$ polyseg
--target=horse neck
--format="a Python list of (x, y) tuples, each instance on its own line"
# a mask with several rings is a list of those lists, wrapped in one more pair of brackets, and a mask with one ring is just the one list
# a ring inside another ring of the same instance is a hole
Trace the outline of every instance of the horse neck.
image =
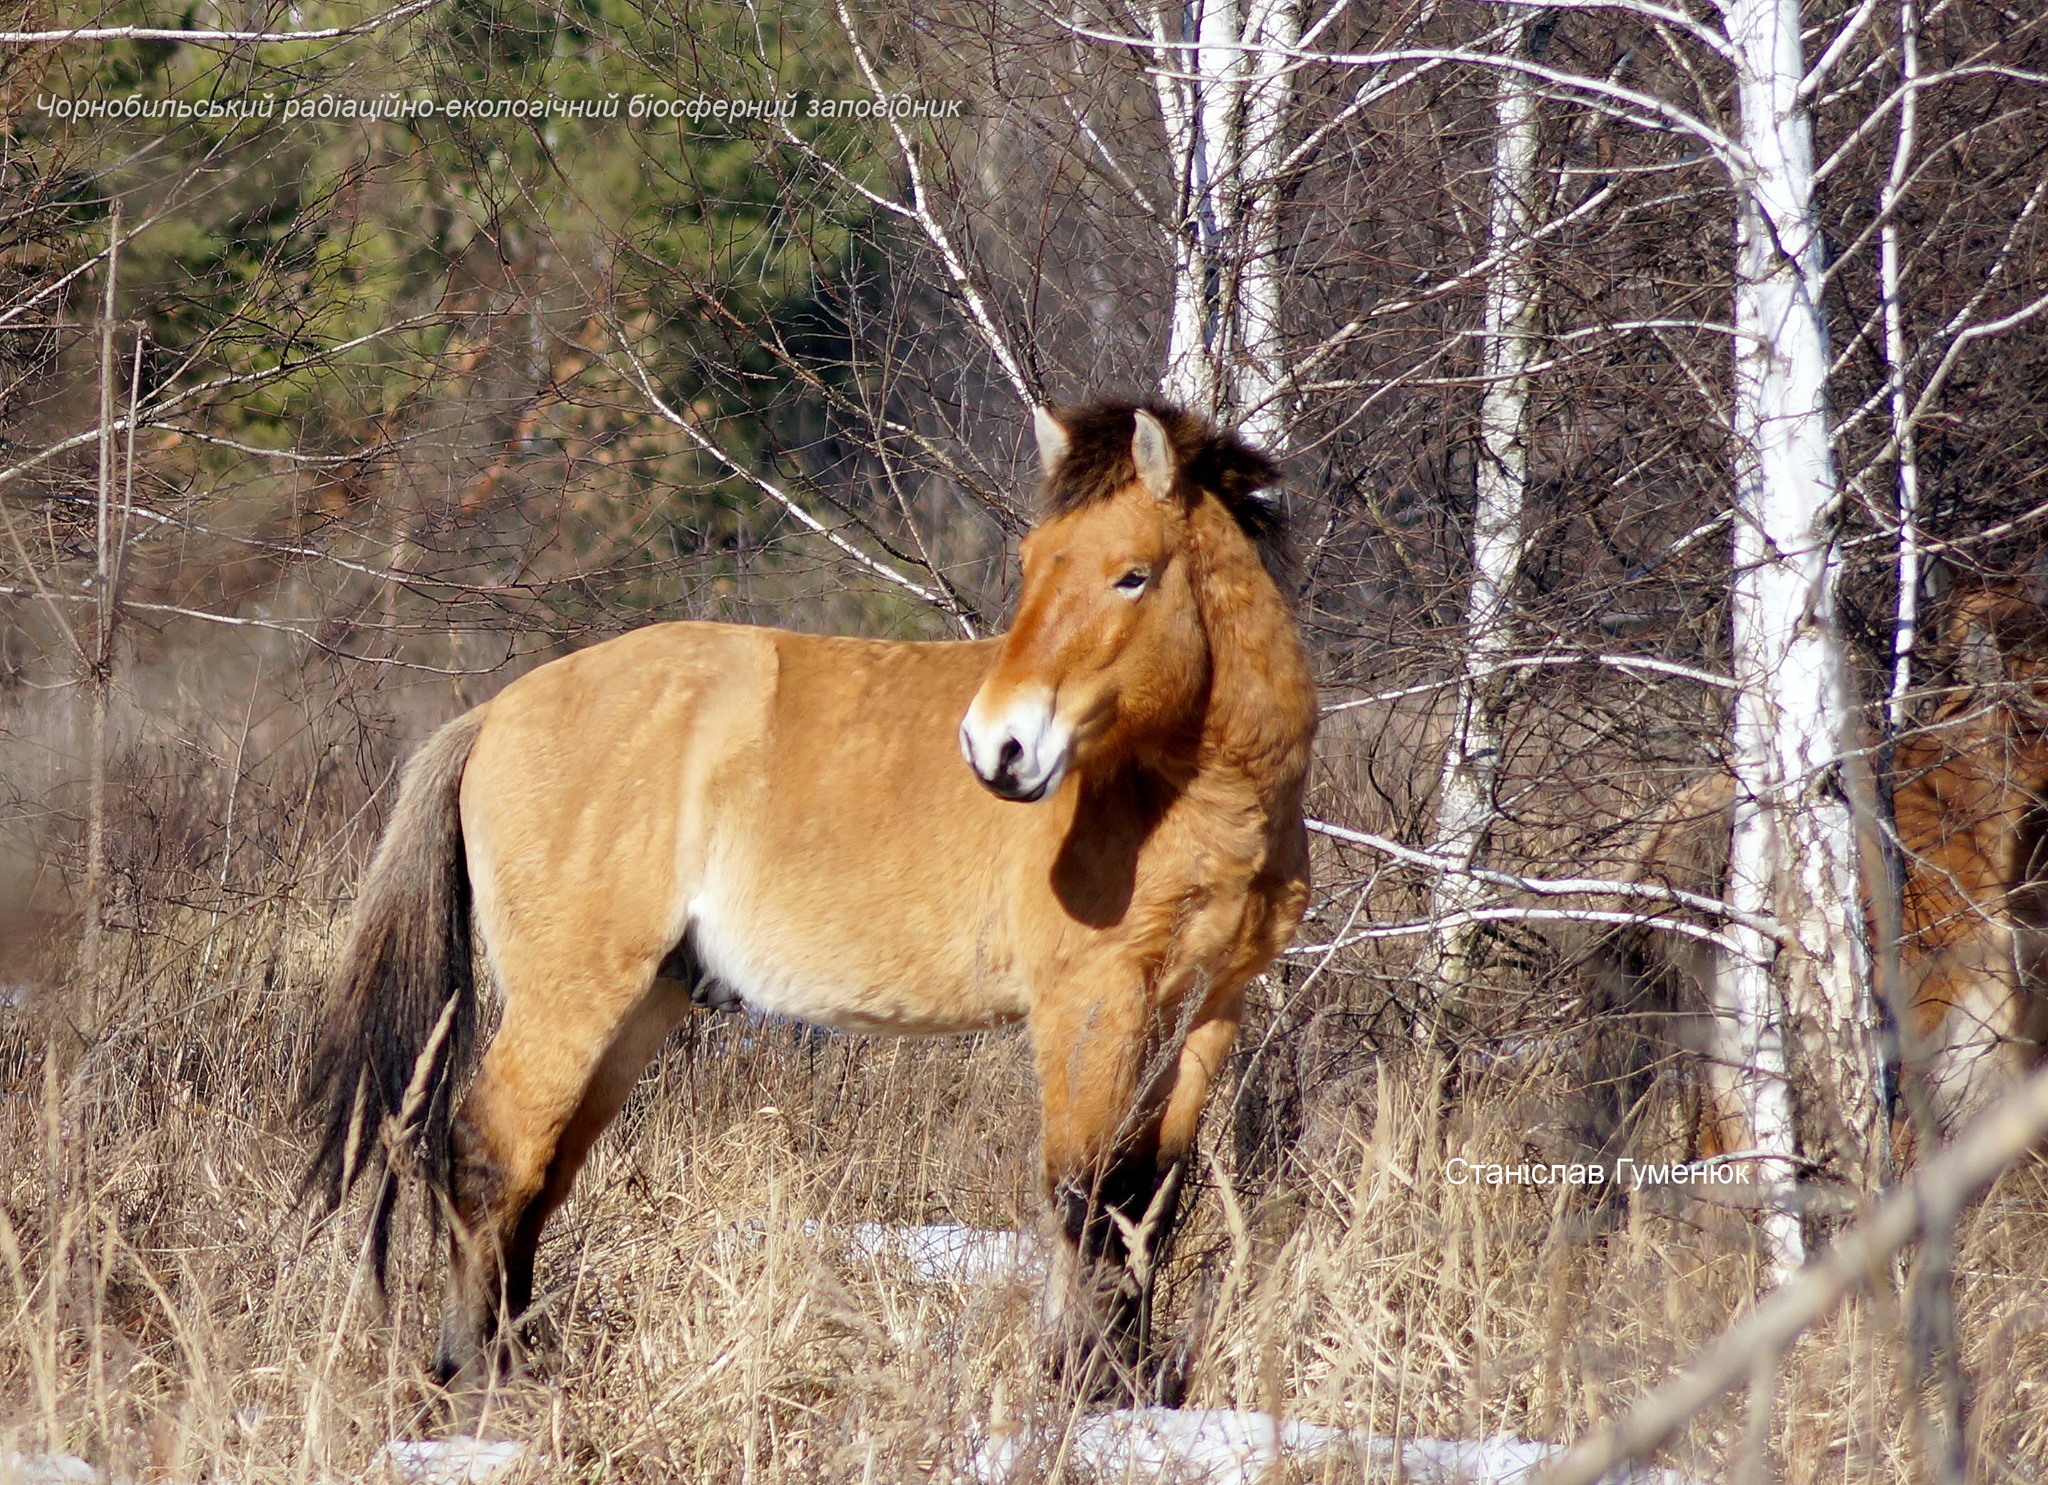
[(1195, 545), (1196, 593), (1210, 647), (1211, 678), (1197, 757), (1198, 775), (1251, 786), (1268, 816), (1297, 812), (1317, 715), (1314, 684), (1292, 609), (1262, 562), (1254, 545), (1218, 498), (1206, 496), (1191, 515), (1190, 533)]

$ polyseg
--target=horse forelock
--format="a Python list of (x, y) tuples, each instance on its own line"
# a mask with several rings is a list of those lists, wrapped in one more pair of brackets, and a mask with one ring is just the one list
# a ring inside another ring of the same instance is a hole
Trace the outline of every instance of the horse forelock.
[(1284, 508), (1276, 492), (1283, 473), (1276, 460), (1185, 408), (1152, 398), (1138, 401), (1111, 400), (1057, 410), (1054, 415), (1068, 435), (1068, 449), (1047, 476), (1041, 496), (1042, 518), (1051, 519), (1111, 500), (1138, 480), (1133, 450), (1136, 413), (1141, 409), (1156, 417), (1168, 434), (1180, 480), (1190, 489), (1213, 493), (1232, 515), (1238, 528), (1253, 542), (1263, 564), (1278, 581), (1292, 568)]

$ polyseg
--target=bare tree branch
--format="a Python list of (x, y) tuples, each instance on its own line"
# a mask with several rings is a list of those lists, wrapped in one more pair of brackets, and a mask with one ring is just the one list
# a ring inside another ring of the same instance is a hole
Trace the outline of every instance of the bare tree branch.
[(1719, 1396), (1776, 1362), (1803, 1331), (1832, 1311), (1849, 1292), (1871, 1282), (1883, 1283), (1887, 1261), (1919, 1236), (1952, 1223), (1957, 1213), (2048, 1134), (2048, 1069), (2042, 1069), (1970, 1124), (1959, 1138), (1926, 1163), (1912, 1180), (1883, 1199), (1864, 1223), (1842, 1237), (1806, 1269), (1762, 1300), (1748, 1317), (1724, 1333), (1693, 1366), (1602, 1431), (1580, 1443), (1543, 1478), (1543, 1485), (1593, 1485), (1624, 1461), (1648, 1459)]
[(426, 11), (441, 0), (410, 0), (365, 21), (346, 26), (286, 31), (164, 28), (140, 26), (80, 27), (61, 30), (0, 32), (0, 44), (43, 45), (85, 41), (95, 42), (131, 40), (203, 44), (208, 43), (265, 44), (340, 39), (379, 30)]
[(1311, 817), (1306, 823), (1310, 830), (1334, 840), (1371, 849), (1403, 862), (1541, 896), (1603, 896), (1661, 902), (1690, 908), (1741, 924), (1774, 941), (1783, 932), (1773, 919), (1742, 911), (1720, 899), (1652, 883), (1618, 881), (1584, 878), (1558, 879), (1536, 878), (1469, 865), (1456, 858), (1414, 848), (1374, 833), (1354, 830)]

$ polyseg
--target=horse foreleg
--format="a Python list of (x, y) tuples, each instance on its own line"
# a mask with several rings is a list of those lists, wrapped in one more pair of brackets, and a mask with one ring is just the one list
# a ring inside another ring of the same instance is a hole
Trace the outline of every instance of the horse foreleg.
[(1182, 1044), (1160, 1122), (1155, 1162), (1161, 1172), (1159, 1196), (1153, 1201), (1160, 1213), (1155, 1231), (1140, 1234), (1142, 1257), (1133, 1261), (1139, 1269), (1138, 1343), (1141, 1353), (1150, 1348), (1153, 1288), (1165, 1240), (1170, 1236), (1180, 1190), (1208, 1091), (1238, 1032), (1242, 1011), (1242, 989), (1204, 1008)]
[(1056, 1227), (1042, 1313), (1053, 1372), (1084, 1394), (1105, 1393), (1130, 1372), (1132, 1337), (1122, 1238), (1109, 1212), (1138, 1221), (1154, 1193), (1156, 1119), (1139, 1106), (1149, 1028), (1147, 1008), (1134, 990), (1091, 1002), (1048, 997), (1035, 1007), (1030, 1023), (1041, 1093), (1043, 1182)]
[(1086, 1391), (1100, 1392), (1114, 1385), (1137, 1388), (1137, 1364), (1149, 1342), (1151, 1302), (1157, 1271), (1177, 1215), (1183, 1171), (1208, 1085), (1236, 1032), (1239, 998), (1231, 994), (1200, 1006), (1191, 1026), (1178, 1017), (1168, 1022), (1142, 998), (1108, 998), (1078, 1009), (1041, 1008), (1032, 1018), (1044, 1117), (1044, 1179), (1059, 1227), (1046, 1294), (1046, 1320), (1055, 1348), (1055, 1366)]

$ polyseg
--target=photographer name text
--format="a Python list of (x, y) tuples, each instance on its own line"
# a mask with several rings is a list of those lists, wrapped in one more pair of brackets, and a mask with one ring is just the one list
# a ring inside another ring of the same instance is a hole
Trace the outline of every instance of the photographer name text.
[(1444, 1177), (1451, 1185), (1518, 1186), (1584, 1186), (1627, 1185), (1632, 1189), (1671, 1185), (1728, 1186), (1753, 1184), (1752, 1166), (1719, 1159), (1694, 1162), (1641, 1163), (1625, 1157), (1617, 1161), (1611, 1173), (1606, 1165), (1597, 1163), (1499, 1163), (1474, 1161), (1455, 1156), (1445, 1164)]

